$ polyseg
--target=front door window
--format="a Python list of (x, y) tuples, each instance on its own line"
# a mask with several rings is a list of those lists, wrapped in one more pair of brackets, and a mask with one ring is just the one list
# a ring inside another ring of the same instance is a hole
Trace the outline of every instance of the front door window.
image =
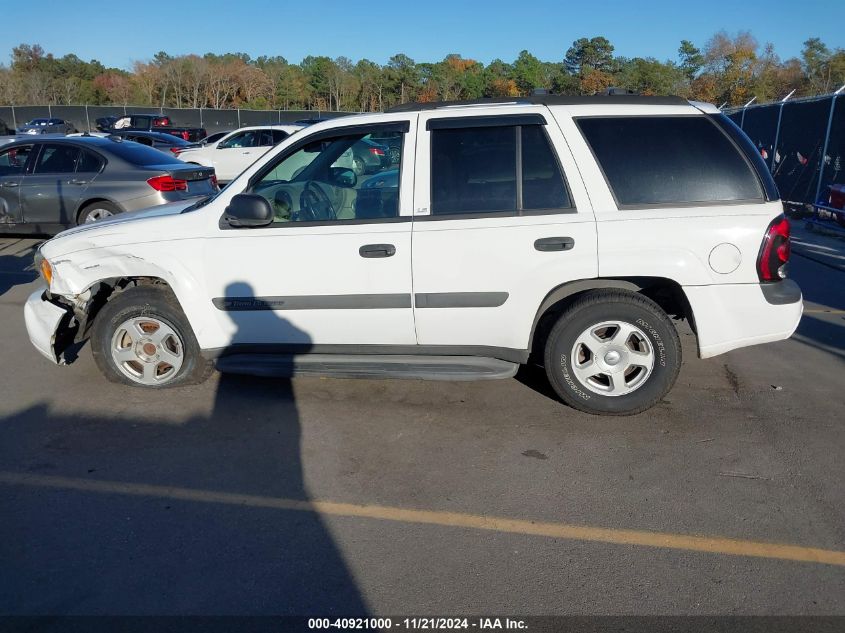
[(274, 224), (296, 222), (326, 222), (393, 218), (399, 215), (399, 198), (400, 162), (391, 163), (389, 148), (372, 140), (373, 134), (360, 133), (313, 141), (285, 157), (268, 171), (253, 188), (253, 192), (265, 196), (275, 210)]

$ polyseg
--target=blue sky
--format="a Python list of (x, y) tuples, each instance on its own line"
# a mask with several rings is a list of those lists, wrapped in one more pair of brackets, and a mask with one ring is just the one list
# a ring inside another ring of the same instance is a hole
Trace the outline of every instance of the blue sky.
[[(251, 0), (162, 1), (42, 0), (35, 2), (3, 2), (3, 26), (0, 36), (0, 55), (6, 56), (17, 43), (37, 43), (58, 56), (73, 52), (83, 59), (97, 59), (107, 65), (128, 68), (134, 60), (146, 60), (161, 49), (173, 54), (216, 52), (246, 52), (252, 56), (281, 55), (295, 63), (308, 54), (365, 58), (384, 64), (393, 53), (404, 52), (417, 61), (437, 61), (452, 52), (487, 63), (497, 57), (510, 62), (525, 48), (547, 62), (561, 60), (574, 39), (604, 34), (615, 46), (617, 55), (675, 59), (680, 39), (689, 39), (701, 47), (716, 30), (750, 30), (760, 43), (772, 42), (782, 59), (799, 54), (803, 40), (816, 35), (832, 47), (845, 47), (845, 0), (789, 0), (708, 2), (672, 1), (604, 1), (492, 0), (468, 2), (436, 0), (376, 2), (324, 0), (295, 2)], [(148, 13), (149, 19), (132, 19), (138, 13)]]

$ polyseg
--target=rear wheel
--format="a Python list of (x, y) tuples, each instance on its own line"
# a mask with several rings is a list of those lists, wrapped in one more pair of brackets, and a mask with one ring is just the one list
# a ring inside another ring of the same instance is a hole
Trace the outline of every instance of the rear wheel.
[(682, 359), (680, 342), (676, 329), (662, 309), (651, 300), (637, 293), (613, 290), (600, 290), (587, 293), (577, 299), (560, 317), (548, 336), (545, 351), (545, 367), (551, 385), (564, 402), (577, 409), (590, 413), (610, 415), (632, 415), (652, 407), (671, 389), (678, 375)]
[(121, 211), (115, 205), (105, 201), (97, 201), (85, 206), (78, 214), (77, 224), (82, 224), (89, 223), (112, 216)]
[(203, 358), (192, 330), (173, 293), (164, 286), (141, 286), (126, 290), (109, 301), (96, 318), (91, 340), (93, 355), (100, 370), (110, 381), (150, 388), (160, 388), (201, 382), (209, 376), (213, 368), (213, 363)]

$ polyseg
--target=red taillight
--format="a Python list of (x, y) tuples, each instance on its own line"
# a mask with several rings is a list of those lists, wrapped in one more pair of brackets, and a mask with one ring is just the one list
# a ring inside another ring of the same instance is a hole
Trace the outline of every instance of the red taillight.
[(216, 174), (212, 174), (210, 177), (211, 184), (213, 189), (219, 189), (219, 184), (217, 179)]
[(181, 138), (182, 136), (183, 140), (188, 141), (189, 139), (189, 132), (187, 131), (182, 131), (181, 134)]
[(784, 216), (779, 216), (770, 223), (762, 244), (757, 264), (759, 280), (765, 282), (778, 281), (786, 277), (787, 265), (790, 255), (790, 227), (788, 219)]
[(188, 180), (176, 179), (169, 175), (164, 175), (162, 176), (154, 177), (147, 180), (148, 184), (157, 191), (165, 192), (180, 191), (187, 191)]
[(374, 148), (369, 148), (370, 153), (377, 156), (383, 156), (386, 154), (385, 153), (382, 149), (373, 147)]
[(182, 148), (176, 147), (171, 147), (170, 150), (174, 155), (178, 157), (181, 152), (183, 151)]

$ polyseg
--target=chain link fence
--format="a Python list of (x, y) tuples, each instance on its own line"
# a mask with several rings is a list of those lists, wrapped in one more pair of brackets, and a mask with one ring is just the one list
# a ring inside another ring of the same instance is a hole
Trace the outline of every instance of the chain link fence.
[(827, 198), (829, 185), (842, 183), (845, 177), (845, 94), (833, 94), (825, 96), (751, 106), (726, 111), (727, 115), (739, 125), (756, 145), (771, 171), (784, 201), (799, 206), (810, 205)]
[(13, 133), (16, 128), (35, 118), (61, 118), (71, 123), (80, 131), (96, 131), (96, 119), (108, 116), (119, 116), (136, 113), (141, 114), (151, 113), (170, 116), (173, 126), (182, 127), (203, 127), (211, 134), (218, 131), (229, 130), (248, 125), (261, 125), (291, 123), (297, 120), (318, 117), (328, 118), (351, 114), (347, 112), (308, 110), (258, 110), (236, 109), (180, 108), (164, 108), (137, 106), (46, 106), (0, 106), (0, 134)]

